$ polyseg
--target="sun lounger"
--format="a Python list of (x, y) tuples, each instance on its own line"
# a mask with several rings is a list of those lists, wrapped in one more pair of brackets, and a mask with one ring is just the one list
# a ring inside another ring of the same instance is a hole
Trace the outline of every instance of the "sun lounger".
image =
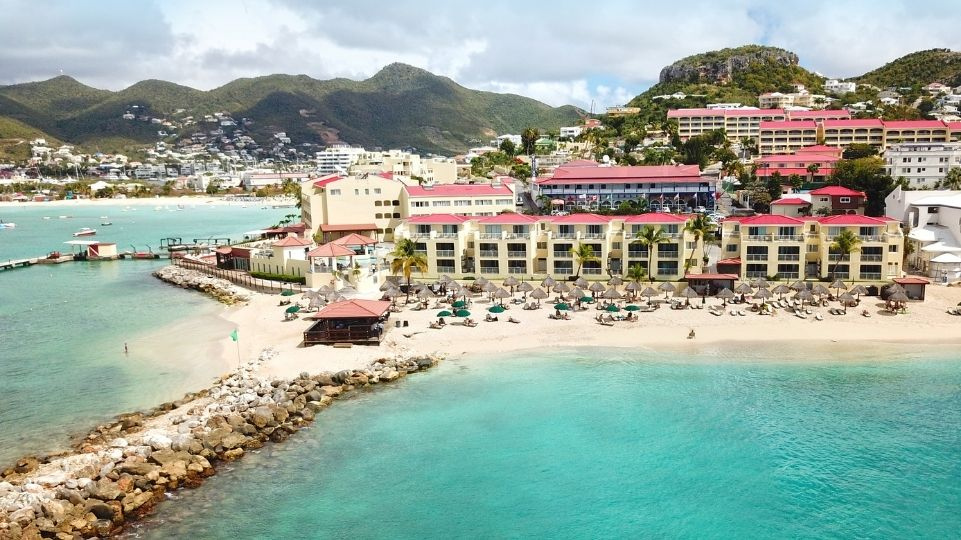
[(818, 313), (815, 313), (814, 318), (819, 321), (823, 321), (823, 317), (821, 313), (820, 312), (816, 312)]
[(746, 316), (746, 312), (743, 310), (738, 310), (738, 316)]
[(614, 323), (612, 322), (602, 321), (598, 321), (599, 324), (606, 326), (614, 326)]
[(722, 316), (724, 312), (721, 310), (712, 310), (714, 309), (708, 311), (713, 315), (718, 316)]
[(948, 314), (955, 315), (959, 315), (958, 310), (957, 308), (949, 308), (947, 311)]
[(441, 329), (442, 327), (441, 325), (435, 322), (431, 322), (429, 325), (429, 328), (434, 329)]
[(808, 317), (807, 316), (803, 311), (797, 310), (799, 311), (795, 311), (795, 315), (800, 318), (802, 319), (806, 319)]
[(869, 311), (865, 310), (863, 310), (861, 314), (865, 317), (871, 317), (871, 315)]
[(520, 321), (513, 318), (514, 317), (509, 317), (508, 321), (512, 323), (519, 324), (520, 322)]

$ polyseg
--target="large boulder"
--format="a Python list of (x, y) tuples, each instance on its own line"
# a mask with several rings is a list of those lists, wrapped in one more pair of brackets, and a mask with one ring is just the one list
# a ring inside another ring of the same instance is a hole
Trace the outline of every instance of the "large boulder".
[(246, 443), (247, 437), (239, 433), (233, 432), (224, 437), (221, 443), (224, 449), (228, 450), (236, 448), (241, 447)]
[(230, 428), (222, 427), (221, 428), (213, 429), (204, 436), (203, 440), (203, 444), (206, 448), (215, 449), (221, 445), (224, 438), (232, 432), (228, 429)]
[(143, 437), (143, 444), (149, 446), (154, 450), (159, 450), (170, 449), (172, 442), (171, 438), (167, 434), (159, 432), (148, 432)]
[(265, 406), (260, 406), (253, 409), (250, 413), (250, 422), (259, 429), (262, 429), (274, 421), (273, 413), (269, 407)]
[(102, 520), (112, 521), (116, 514), (114, 507), (98, 500), (89, 500), (85, 507), (85, 511), (93, 514), (97, 519)]
[(124, 495), (124, 491), (114, 482), (107, 479), (102, 479), (98, 481), (87, 485), (85, 489), (89, 496), (103, 501), (107, 501), (119, 499)]

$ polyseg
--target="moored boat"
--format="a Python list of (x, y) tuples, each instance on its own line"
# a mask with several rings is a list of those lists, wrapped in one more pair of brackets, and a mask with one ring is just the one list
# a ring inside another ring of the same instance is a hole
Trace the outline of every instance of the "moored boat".
[(73, 233), (73, 237), (78, 237), (91, 236), (96, 235), (97, 231), (95, 229), (84, 227)]

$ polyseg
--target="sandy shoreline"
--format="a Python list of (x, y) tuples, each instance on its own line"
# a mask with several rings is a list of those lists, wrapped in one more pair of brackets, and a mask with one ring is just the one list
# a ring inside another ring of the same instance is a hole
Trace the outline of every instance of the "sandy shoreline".
[(191, 206), (204, 205), (233, 206), (252, 205), (285, 205), (294, 203), (293, 199), (278, 197), (272, 197), (248, 201), (227, 199), (223, 197), (199, 196), (186, 196), (182, 197), (161, 197), (114, 199), (116, 198), (59, 200), (44, 202), (20, 202), (0, 201), (0, 209), (7, 208), (37, 208), (41, 207), (62, 208), (90, 208), (106, 206), (158, 206), (187, 205)]

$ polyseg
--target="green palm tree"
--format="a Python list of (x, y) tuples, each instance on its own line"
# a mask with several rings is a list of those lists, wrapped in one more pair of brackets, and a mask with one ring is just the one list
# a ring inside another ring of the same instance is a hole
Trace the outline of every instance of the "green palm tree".
[(808, 173), (808, 182), (813, 184), (813, 178), (815, 174), (819, 171), (820, 166), (816, 163), (812, 163), (807, 166), (806, 170)]
[(422, 273), (428, 271), (428, 262), (425, 255), (416, 251), (416, 243), (410, 239), (401, 239), (396, 242), (394, 251), (392, 252), (391, 271), (395, 275), (402, 272), (406, 280), (407, 288), (407, 300), (409, 302), (412, 270), (416, 270)]
[(640, 283), (647, 275), (646, 271), (640, 264), (636, 263), (628, 268), (627, 274), (627, 278), (631, 281), (636, 283)]
[(830, 246), (830, 253), (838, 255), (838, 259), (834, 264), (831, 271), (831, 279), (833, 279), (838, 265), (844, 257), (860, 249), (861, 240), (858, 235), (849, 229), (844, 229), (836, 236)]
[(333, 274), (335, 278), (343, 280), (351, 284), (356, 285), (362, 273), (359, 263), (354, 262), (353, 265), (343, 270), (335, 270)]
[(703, 252), (704, 241), (709, 235), (714, 233), (716, 226), (708, 220), (704, 214), (697, 214), (685, 224), (684, 230), (691, 233), (694, 237), (695, 243), (695, 249), (691, 251), (688, 267), (692, 267), (694, 263), (694, 254), (699, 244)]
[(595, 254), (592, 246), (580, 243), (575, 247), (571, 247), (570, 252), (577, 263), (577, 270), (574, 277), (578, 277), (584, 263), (598, 261), (599, 259)]
[(647, 224), (635, 234), (635, 241), (646, 247), (648, 251), (648, 276), (652, 284), (654, 280), (654, 273), (651, 267), (652, 255), (652, 251), (661, 243), (667, 242), (668, 238), (660, 227), (654, 227)]

